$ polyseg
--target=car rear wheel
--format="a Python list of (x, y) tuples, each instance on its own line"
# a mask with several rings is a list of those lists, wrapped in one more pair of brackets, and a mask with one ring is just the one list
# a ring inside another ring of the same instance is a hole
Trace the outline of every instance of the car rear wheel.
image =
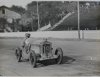
[(18, 47), (15, 51), (15, 54), (18, 62), (21, 62), (22, 52)]
[(33, 50), (30, 54), (30, 62), (34, 69), (36, 66), (36, 61), (37, 63), (36, 55), (34, 51)]
[(61, 64), (63, 59), (63, 52), (61, 48), (57, 48), (55, 52), (55, 55), (57, 55), (57, 58), (55, 60), (57, 64)]

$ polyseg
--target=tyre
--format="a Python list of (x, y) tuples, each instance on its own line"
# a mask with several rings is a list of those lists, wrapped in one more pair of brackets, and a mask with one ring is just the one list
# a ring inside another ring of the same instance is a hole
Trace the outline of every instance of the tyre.
[(18, 48), (17, 50), (16, 48), (15, 53), (16, 59), (18, 55)]
[(36, 55), (34, 51), (31, 51), (30, 55), (30, 59), (29, 60), (31, 64), (33, 67), (34, 69), (36, 66), (36, 61), (37, 63)]
[(15, 51), (15, 54), (18, 62), (21, 62), (22, 52), (18, 47)]
[(57, 58), (55, 60), (57, 64), (61, 64), (63, 59), (63, 52), (61, 48), (57, 48), (55, 52), (55, 55), (57, 55)]

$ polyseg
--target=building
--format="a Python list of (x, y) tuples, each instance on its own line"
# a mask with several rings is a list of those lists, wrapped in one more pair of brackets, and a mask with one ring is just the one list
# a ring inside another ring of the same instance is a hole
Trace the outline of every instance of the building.
[(20, 19), (21, 17), (21, 15), (11, 10), (9, 10), (11, 9), (5, 6), (1, 6), (0, 9), (0, 18), (13, 19)]
[[(0, 9), (0, 18), (2, 18), (7, 19), (5, 20), (9, 23), (15, 23), (13, 22), (17, 23), (16, 22), (17, 19), (21, 19), (21, 15), (20, 14), (15, 12), (16, 11), (13, 11), (9, 8), (5, 6), (1, 6)], [(16, 24), (13, 24), (13, 26), (14, 25)], [(3, 24), (3, 26), (4, 26), (4, 25)]]

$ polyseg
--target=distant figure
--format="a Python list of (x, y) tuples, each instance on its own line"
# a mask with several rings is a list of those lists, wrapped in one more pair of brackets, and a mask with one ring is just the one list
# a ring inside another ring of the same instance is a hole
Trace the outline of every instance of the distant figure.
[(86, 8), (88, 14), (89, 12), (90, 3), (86, 3)]
[(86, 3), (86, 8), (88, 9), (90, 7), (90, 3)]

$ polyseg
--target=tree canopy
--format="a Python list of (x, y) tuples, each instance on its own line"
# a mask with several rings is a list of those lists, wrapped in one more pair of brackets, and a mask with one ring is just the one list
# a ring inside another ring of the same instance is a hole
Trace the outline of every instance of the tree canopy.
[[(64, 3), (60, 1), (39, 1), (38, 4), (38, 9), (39, 13), (38, 11), (39, 15), (40, 25), (42, 26), (47, 25), (50, 21), (51, 25), (53, 25), (61, 19), (62, 16), (63, 18), (64, 14), (66, 14), (69, 12), (65, 9), (67, 9), (67, 5), (65, 5), (69, 3), (68, 2), (64, 2)], [(30, 16), (31, 17), (35, 15), (37, 15), (37, 2), (35, 1), (32, 2), (27, 5), (27, 11)]]
[(25, 8), (24, 8), (20, 6), (13, 5), (10, 9), (22, 15), (23, 14), (26, 12)]

